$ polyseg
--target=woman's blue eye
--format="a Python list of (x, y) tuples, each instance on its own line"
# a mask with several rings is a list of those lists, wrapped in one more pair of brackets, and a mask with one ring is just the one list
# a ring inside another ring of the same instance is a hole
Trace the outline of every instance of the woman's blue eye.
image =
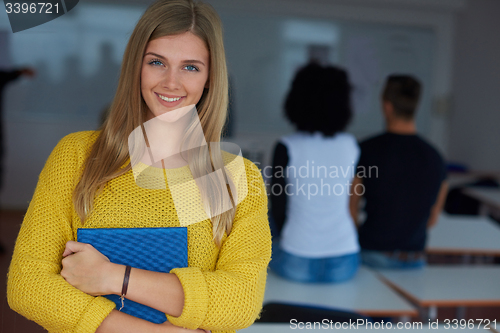
[(148, 64), (156, 66), (162, 66), (163, 64), (160, 60), (156, 59), (152, 59), (154, 60), (151, 60)]
[(184, 67), (189, 71), (199, 71), (198, 68), (192, 65), (188, 65)]

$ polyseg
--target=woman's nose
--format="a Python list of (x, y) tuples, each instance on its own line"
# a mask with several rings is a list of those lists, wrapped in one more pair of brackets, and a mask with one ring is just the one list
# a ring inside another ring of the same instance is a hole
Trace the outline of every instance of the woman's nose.
[(165, 73), (163, 79), (162, 84), (165, 89), (176, 90), (174, 89), (179, 89), (180, 85), (180, 79), (179, 74), (172, 70), (173, 69), (168, 69)]

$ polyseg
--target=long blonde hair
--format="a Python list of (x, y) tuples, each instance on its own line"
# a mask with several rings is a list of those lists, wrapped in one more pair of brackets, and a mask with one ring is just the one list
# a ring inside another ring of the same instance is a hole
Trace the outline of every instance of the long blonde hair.
[[(81, 178), (74, 191), (73, 198), (74, 207), (83, 224), (93, 206), (93, 201), (108, 181), (131, 171), (130, 163), (126, 164), (129, 157), (127, 140), (130, 133), (145, 122), (148, 108), (141, 94), (141, 68), (145, 51), (149, 41), (165, 36), (180, 34), (189, 31), (203, 40), (210, 54), (209, 79), (209, 87), (204, 92), (196, 106), (206, 141), (209, 145), (209, 151), (200, 150), (198, 155), (188, 160), (189, 166), (195, 179), (210, 173), (202, 159), (208, 159), (211, 169), (225, 171), (219, 144), (222, 130), (227, 115), (228, 95), (228, 80), (221, 21), (218, 15), (210, 5), (190, 0), (158, 0), (149, 7), (138, 22), (130, 38), (124, 55), (118, 87), (107, 118), (102, 127), (99, 135), (85, 163)], [(221, 182), (214, 181), (199, 188), (206, 211), (222, 211), (222, 191), (228, 191), (233, 204), (233, 208), (211, 218), (215, 243), (220, 246), (224, 233), (230, 233), (235, 212), (235, 194), (230, 191), (227, 181)]]

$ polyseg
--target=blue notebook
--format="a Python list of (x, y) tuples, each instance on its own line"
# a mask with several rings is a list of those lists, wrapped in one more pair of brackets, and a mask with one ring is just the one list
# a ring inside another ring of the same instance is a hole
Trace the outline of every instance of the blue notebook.
[[(131, 266), (135, 268), (168, 273), (172, 268), (187, 267), (187, 227), (173, 227), (169, 228), (81, 228), (77, 230), (77, 241), (90, 244), (114, 263)], [(144, 305), (125, 299), (122, 312), (159, 324), (166, 321), (166, 316), (162, 312)], [(115, 302), (118, 310), (121, 306), (121, 298), (117, 295), (106, 295), (105, 297)]]

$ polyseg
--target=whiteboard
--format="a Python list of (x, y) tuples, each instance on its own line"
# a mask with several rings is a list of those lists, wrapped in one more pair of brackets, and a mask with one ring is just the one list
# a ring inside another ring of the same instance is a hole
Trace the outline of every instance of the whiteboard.
[[(411, 74), (417, 77), (423, 84), (423, 95), (418, 112), (417, 121), (418, 129), (424, 136), (429, 133), (432, 104), (432, 72), (435, 36), (433, 31), (428, 29), (332, 20), (304, 19), (293, 17), (271, 15), (267, 16), (239, 15), (232, 13), (222, 13), (225, 28), (226, 50), (231, 72), (234, 77), (236, 132), (251, 133), (256, 132), (268, 134), (275, 133), (282, 135), (294, 130), (283, 116), (283, 103), (296, 70), (308, 61), (307, 47), (313, 43), (330, 46), (330, 63), (347, 69), (354, 87), (353, 100), (355, 115), (349, 131), (359, 138), (379, 132), (384, 128), (379, 99), (383, 81), (387, 75), (394, 73)], [(295, 38), (289, 32), (289, 27), (294, 24), (309, 28), (295, 31)]]

